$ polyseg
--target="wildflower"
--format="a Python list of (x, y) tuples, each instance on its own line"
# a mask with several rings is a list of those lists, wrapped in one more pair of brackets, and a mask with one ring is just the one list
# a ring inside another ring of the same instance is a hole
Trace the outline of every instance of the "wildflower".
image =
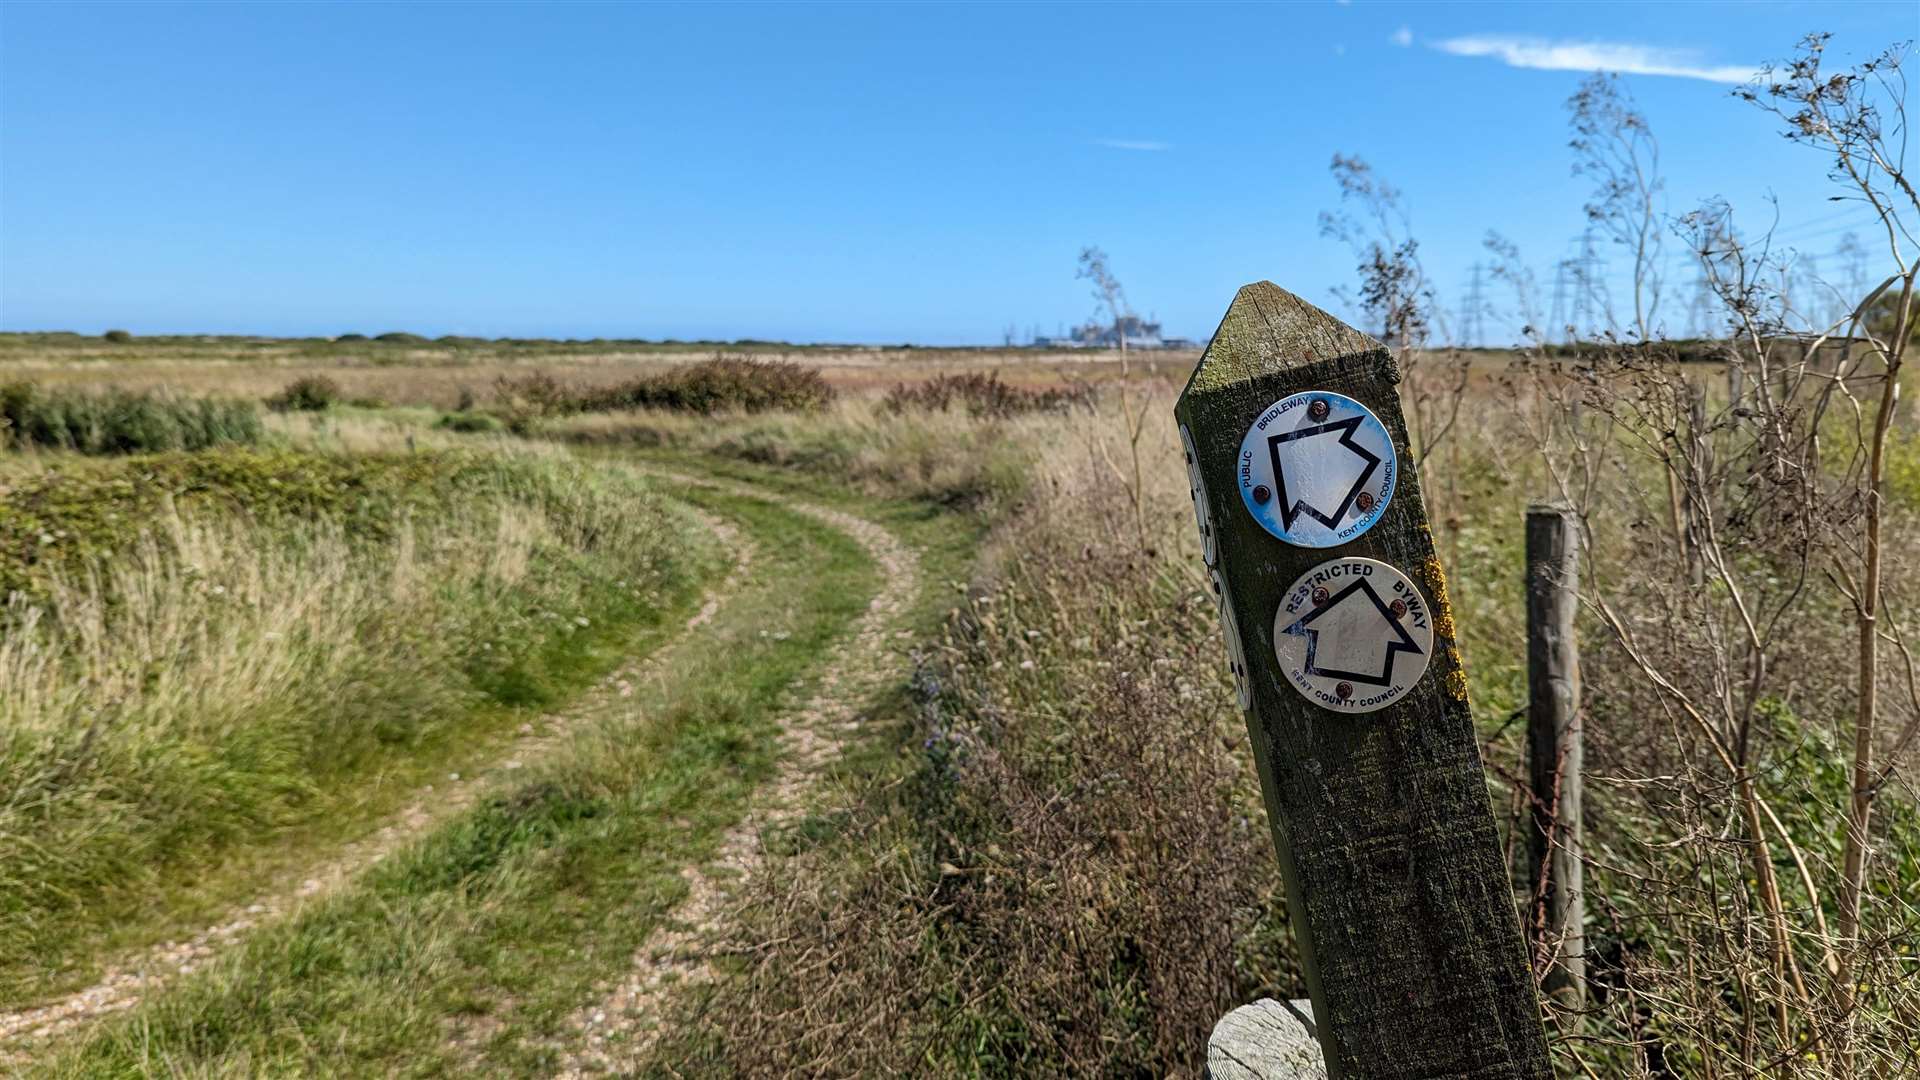
[(39, 536), (39, 542), (44, 545), (53, 543), (55, 538), (52, 534), (43, 532)]
[(1023, 670), (1033, 670), (1036, 666), (1034, 661), (1030, 659), (1021, 662), (1020, 667)]
[(578, 626), (584, 628), (590, 625), (589, 619), (583, 616), (578, 616), (573, 620)]

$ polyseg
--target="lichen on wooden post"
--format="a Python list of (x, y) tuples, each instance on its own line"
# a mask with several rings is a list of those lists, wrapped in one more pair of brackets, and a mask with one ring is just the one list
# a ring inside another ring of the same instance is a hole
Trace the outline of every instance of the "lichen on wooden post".
[[(1176, 405), (1205, 550), (1258, 770), (1329, 1077), (1338, 1078), (1551, 1077), (1545, 1039), (1514, 898), (1500, 853), (1450, 608), (1407, 443), (1396, 362), (1382, 345), (1278, 287), (1260, 282), (1240, 290)], [(1304, 436), (1320, 437), (1328, 466), (1349, 465), (1360, 478), (1339, 498), (1297, 498), (1286, 486)], [(1324, 657), (1333, 626), (1377, 628), (1385, 667), (1348, 678)], [(1305, 392), (1313, 392), (1292, 419), (1264, 428)], [(1366, 443), (1364, 420), (1383, 429)], [(1269, 469), (1280, 487), (1255, 479)]]

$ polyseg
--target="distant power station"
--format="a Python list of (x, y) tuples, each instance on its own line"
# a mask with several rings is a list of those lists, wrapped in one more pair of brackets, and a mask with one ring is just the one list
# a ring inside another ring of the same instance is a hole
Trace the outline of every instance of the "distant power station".
[(1035, 336), (1033, 343), (1036, 347), (1076, 349), (1118, 349), (1123, 334), (1126, 348), (1144, 350), (1197, 348), (1196, 343), (1189, 339), (1163, 337), (1161, 323), (1129, 315), (1112, 324), (1087, 323), (1074, 329), (1063, 337)]

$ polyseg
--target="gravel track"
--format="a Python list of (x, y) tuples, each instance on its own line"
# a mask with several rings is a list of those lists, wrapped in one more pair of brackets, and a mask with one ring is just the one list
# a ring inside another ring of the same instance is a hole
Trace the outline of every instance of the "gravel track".
[(805, 813), (807, 793), (839, 753), (847, 734), (858, 727), (861, 707), (900, 675), (911, 634), (902, 624), (921, 584), (917, 554), (885, 528), (862, 517), (748, 487), (675, 475), (677, 480), (770, 499), (849, 535), (865, 548), (882, 571), (883, 584), (858, 620), (851, 636), (830, 652), (811, 700), (783, 718), (779, 772), (758, 792), (747, 817), (727, 832), (711, 862), (683, 870), (689, 890), (670, 918), (634, 955), (631, 968), (593, 1003), (578, 1009), (569, 1022), (576, 1040), (557, 1076), (572, 1078), (631, 1072), (642, 1062), (656, 1039), (661, 1008), (674, 987), (712, 978), (715, 973), (705, 950), (725, 929), (728, 897), (763, 868), (765, 834)]

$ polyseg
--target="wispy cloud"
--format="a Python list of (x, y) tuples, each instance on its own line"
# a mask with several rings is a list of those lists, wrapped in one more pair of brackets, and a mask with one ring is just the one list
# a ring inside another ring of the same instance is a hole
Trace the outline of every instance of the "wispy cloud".
[(1392, 34), (1390, 39), (1393, 44), (1402, 47), (1410, 47), (1415, 39), (1409, 26), (1402, 25)]
[(1434, 42), (1433, 47), (1456, 56), (1497, 58), (1512, 67), (1547, 70), (1594, 71), (1687, 78), (1734, 84), (1746, 82), (1756, 73), (1756, 67), (1703, 65), (1698, 50), (1669, 48), (1630, 43), (1551, 41), (1543, 39), (1500, 35), (1471, 35)]
[(1162, 141), (1108, 138), (1095, 139), (1096, 144), (1107, 148), (1131, 151), (1158, 152), (1168, 151), (1172, 148), (1171, 144)]

